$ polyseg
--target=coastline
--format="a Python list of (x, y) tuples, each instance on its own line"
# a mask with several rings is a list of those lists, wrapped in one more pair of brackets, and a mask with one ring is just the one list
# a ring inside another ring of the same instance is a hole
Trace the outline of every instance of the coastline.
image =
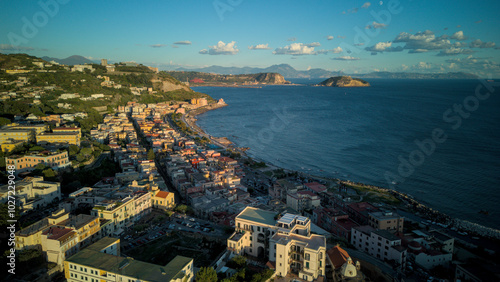
[[(288, 169), (275, 165), (270, 162), (261, 159), (257, 157), (252, 157), (253, 160), (257, 160), (266, 163), (267, 166), (293, 173), (297, 173), (303, 177), (309, 178), (315, 180), (333, 181), (339, 184), (360, 186), (382, 192), (389, 193), (402, 202), (401, 207), (404, 205), (406, 211), (424, 219), (429, 219), (434, 222), (443, 224), (449, 227), (455, 227), (460, 230), (469, 232), (473, 234), (495, 239), (500, 239), (500, 230), (475, 223), (470, 221), (452, 217), (444, 213), (430, 207), (418, 201), (411, 195), (392, 189), (342, 179), (317, 176), (300, 171)], [(244, 158), (250, 158), (244, 151), (239, 148), (230, 140), (226, 137), (215, 137), (208, 134), (196, 123), (196, 117), (203, 113), (223, 107), (228, 106), (225, 102), (223, 105), (200, 109), (193, 110), (186, 113), (187, 118), (182, 120), (194, 131), (200, 135), (208, 138), (214, 144), (225, 149), (228, 149), (239, 152)], [(225, 142), (220, 141), (225, 140)]]

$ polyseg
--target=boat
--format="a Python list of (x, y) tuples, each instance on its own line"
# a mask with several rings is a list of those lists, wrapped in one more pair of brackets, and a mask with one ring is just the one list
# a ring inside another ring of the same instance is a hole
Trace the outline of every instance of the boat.
[(489, 215), (489, 211), (487, 210), (480, 210), (479, 213), (485, 215)]

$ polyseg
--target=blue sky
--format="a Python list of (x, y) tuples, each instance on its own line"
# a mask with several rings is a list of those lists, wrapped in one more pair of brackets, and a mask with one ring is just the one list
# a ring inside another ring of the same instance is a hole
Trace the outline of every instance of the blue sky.
[(200, 67), (213, 65), (265, 67), (286, 62), (297, 69), (320, 68), (343, 71), (347, 73), (364, 73), (379, 70), (425, 72), (467, 71), (487, 77), (500, 75), (500, 30), (500, 1), (402, 1), (268, 1), (252, 0), (162, 1), (92, 1), (58, 0), (24, 1), (11, 1), (1, 0), (0, 5), (0, 53), (24, 52), (37, 56), (64, 58), (75, 54), (94, 59), (106, 58), (111, 61), (134, 61), (166, 69), (181, 67)]

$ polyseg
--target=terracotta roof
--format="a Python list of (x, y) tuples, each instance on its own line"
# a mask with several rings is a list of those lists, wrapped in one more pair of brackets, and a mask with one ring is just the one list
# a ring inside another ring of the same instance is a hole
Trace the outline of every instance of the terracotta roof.
[(334, 267), (334, 269), (340, 268), (344, 263), (346, 263), (348, 258), (350, 257), (348, 253), (337, 245), (327, 251), (327, 254)]
[(167, 198), (167, 197), (169, 194), (169, 192), (163, 191), (159, 191), (156, 195), (155, 197), (166, 198)]

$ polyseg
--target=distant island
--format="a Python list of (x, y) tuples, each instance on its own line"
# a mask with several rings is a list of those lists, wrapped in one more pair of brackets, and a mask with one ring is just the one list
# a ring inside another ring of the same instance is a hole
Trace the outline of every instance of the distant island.
[(169, 71), (168, 74), (176, 79), (192, 86), (246, 86), (269, 85), (275, 85), (290, 84), (280, 73), (267, 73), (245, 74), (239, 74), (235, 75), (229, 74), (228, 75), (211, 73), (188, 71)]
[(350, 76), (337, 76), (335, 77), (330, 77), (329, 79), (325, 80), (317, 85), (317, 86), (338, 87), (367, 87), (371, 85), (367, 82), (363, 80), (357, 78), (353, 78)]

